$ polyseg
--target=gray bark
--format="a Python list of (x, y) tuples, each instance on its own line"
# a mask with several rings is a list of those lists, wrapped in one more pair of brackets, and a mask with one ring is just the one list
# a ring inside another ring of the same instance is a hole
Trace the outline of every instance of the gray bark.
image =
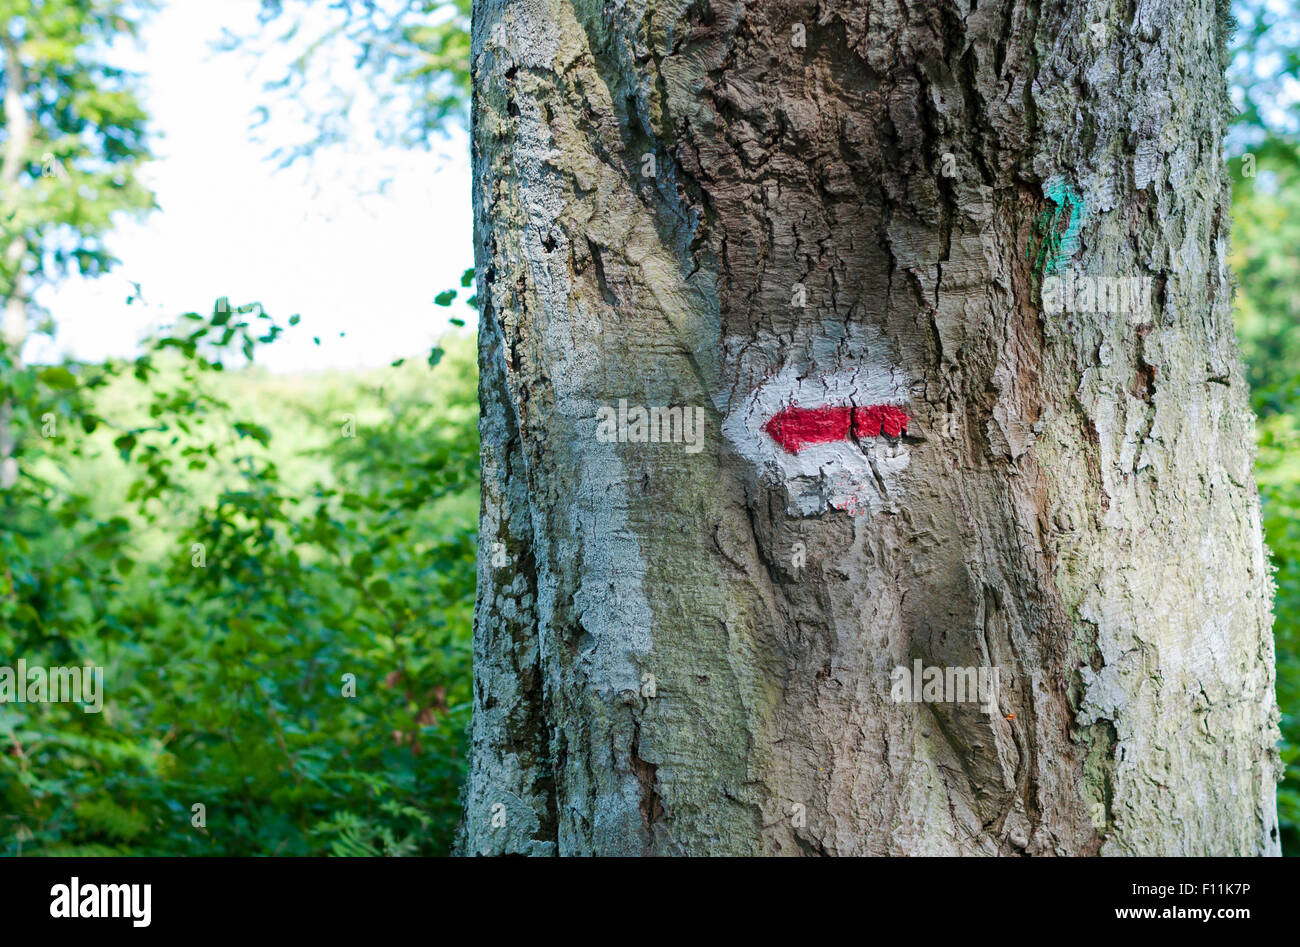
[[(1223, 75), (1225, 14), (1206, 3), (1142, 0), (1123, 8), (1007, 0), (863, 2), (856, 0), (476, 0), (473, 31), (475, 214), (481, 357), (483, 489), (473, 728), (463, 847), (470, 854), (1276, 854), (1277, 740), (1268, 573), (1252, 472), (1253, 428), (1231, 325), (1226, 177), (1220, 146), (1229, 110)], [(781, 406), (897, 404), (911, 417), (904, 437), (859, 436), (793, 456), (761, 428)], [(620, 402), (706, 409), (704, 448), (598, 438), (601, 410)], [(927, 667), (997, 667), (996, 713), (968, 703), (897, 703), (890, 674), (919, 660)], [(1150, 307), (1048, 306), (1049, 278), (1151, 279)]]

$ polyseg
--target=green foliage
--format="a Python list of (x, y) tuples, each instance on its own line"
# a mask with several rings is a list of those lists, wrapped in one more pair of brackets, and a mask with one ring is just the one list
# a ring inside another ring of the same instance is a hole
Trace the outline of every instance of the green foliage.
[[(233, 309), (221, 300), (210, 315), (188, 314), (132, 361), (26, 367), (0, 345), (0, 404), (18, 444), (19, 483), (0, 493), (0, 661), (104, 667), (103, 713), (65, 704), (0, 704), (0, 851), (16, 854), (276, 854), (413, 855), (447, 851), (456, 823), (470, 693), (470, 647), (478, 498), (475, 368), (472, 342), (454, 335), (427, 354), (363, 376), (269, 377), (249, 365), (257, 350), (286, 331), (254, 305)], [(1239, 0), (1230, 77), (1242, 111), (1232, 141), (1237, 324), (1260, 423), (1258, 473), (1267, 539), (1277, 571), (1276, 637), (1286, 779), (1278, 792), (1284, 851), (1300, 852), (1300, 473), (1298, 447), (1300, 272), (1300, 124), (1289, 91), (1300, 72), (1300, 28), (1291, 3)], [(150, 4), (125, 0), (0, 0), (9, 32), (0, 61), (20, 64), (30, 133), (0, 121), (8, 178), (0, 182), (0, 245), (0, 291), (4, 300), (71, 271), (97, 275), (114, 263), (102, 242), (116, 214), (153, 206), (134, 174), (148, 156), (134, 78), (107, 64), (108, 43), (133, 31)], [(352, 101), (331, 70), (361, 71), (378, 97), (381, 139), (418, 148), (438, 129), (465, 118), (469, 84), (469, 0), (335, 0), (324, 19), (307, 17), (308, 0), (263, 0), (263, 25), (285, 27), (278, 35), (229, 39), (253, 50), (288, 43), (299, 53), (267, 109), (301, 105), (315, 128), (312, 139), (278, 150), (286, 163), (347, 136)], [(193, 826), (195, 805), (205, 807), (206, 826)], [(434, 300), (450, 306), (458, 292), (449, 289)], [(1259, 173), (1247, 176), (1246, 150)]]
[(1277, 663), (1277, 699), (1282, 712), (1280, 750), (1286, 772), (1278, 792), (1278, 808), (1284, 854), (1300, 854), (1300, 451), (1300, 437), (1293, 410), (1261, 420), (1257, 476), (1261, 493), (1265, 534), (1276, 573), (1275, 624), (1274, 628)]
[[(0, 654), (50, 666), (97, 665), (104, 667), (104, 712), (92, 715), (70, 704), (0, 704), (0, 849), (9, 853), (254, 854), (426, 854), (447, 852), (456, 825), (468, 711), (477, 511), (476, 367), (471, 339), (451, 336), (436, 372), (421, 361), (363, 376), (272, 378), (240, 364), (283, 330), (257, 307), (217, 306), (211, 316), (188, 315), (131, 363), (8, 369), (5, 393), (13, 400), (22, 479), (0, 502)], [(206, 826), (191, 825), (196, 803), (206, 807)]]
[(354, 82), (339, 82), (336, 77), (340, 72), (364, 72), (368, 89), (378, 101), (370, 117), (382, 143), (405, 148), (424, 148), (435, 134), (467, 119), (470, 78), (470, 0), (337, 0), (327, 6), (312, 0), (263, 0), (259, 19), (263, 28), (258, 37), (227, 35), (222, 46), (228, 50), (240, 48), (257, 53), (279, 45), (298, 52), (287, 74), (267, 87), (276, 100), (263, 108), (262, 121), (268, 119), (272, 108), (298, 107), (314, 130), (312, 138), (294, 145), (277, 147), (272, 154), (288, 165), (322, 147), (347, 140), (355, 106)]
[(1284, 853), (1300, 853), (1300, 459), (1297, 417), (1300, 406), (1300, 344), (1300, 288), (1295, 278), (1300, 268), (1300, 155), (1295, 146), (1276, 138), (1257, 153), (1254, 177), (1242, 173), (1251, 167), (1240, 158), (1230, 160), (1234, 189), (1232, 266), (1239, 284), (1234, 299), (1237, 331), (1251, 384), (1253, 406), (1259, 415), (1257, 475), (1262, 500), (1264, 533), (1274, 566), (1276, 587), (1274, 636), (1277, 659), (1277, 689), (1283, 739), (1280, 748), (1286, 770), (1277, 795)]
[(1228, 76), (1234, 101), (1238, 107), (1236, 138), (1243, 143), (1258, 144), (1279, 136), (1294, 136), (1300, 129), (1300, 106), (1293, 94), (1294, 85), (1300, 77), (1300, 19), (1292, 0), (1235, 0), (1231, 5), (1237, 28), (1233, 35)]
[(1283, 854), (1300, 855), (1300, 519), (1300, 460), (1297, 421), (1300, 411), (1300, 291), (1297, 276), (1300, 271), (1300, 115), (1290, 90), (1300, 74), (1300, 23), (1292, 0), (1239, 0), (1233, 6), (1240, 26), (1236, 33), (1229, 76), (1233, 96), (1241, 108), (1228, 142), (1233, 193), (1233, 224), (1231, 265), (1238, 284), (1234, 299), (1236, 328), (1251, 388), (1252, 403), (1259, 417), (1256, 474), (1261, 496), (1264, 533), (1275, 572), (1274, 632), (1277, 663), (1277, 696), (1281, 714), (1283, 778), (1277, 795)]
[(1300, 288), (1295, 279), (1300, 270), (1300, 158), (1295, 147), (1276, 141), (1261, 153), (1254, 153), (1255, 176), (1242, 176), (1251, 167), (1240, 157), (1229, 161), (1233, 176), (1233, 248), (1230, 260), (1239, 287), (1234, 299), (1237, 329), (1256, 411), (1265, 417), (1287, 410), (1294, 404), (1296, 368), (1300, 365), (1300, 334), (1294, 330), (1300, 317)]
[(18, 91), (22, 114), (5, 114), (0, 122), (4, 160), (0, 175), (0, 244), (11, 252), (0, 254), (0, 297), (6, 299), (18, 293), (25, 301), (40, 280), (55, 279), (73, 270), (92, 276), (103, 272), (115, 262), (102, 242), (117, 212), (144, 212), (154, 207), (153, 196), (135, 177), (140, 165), (150, 157), (145, 141), (146, 116), (135, 94), (136, 77), (112, 66), (104, 57), (110, 41), (133, 33), (151, 3), (122, 0), (65, 0), (45, 2), (2, 0), (0, 14), (7, 27), (0, 43), (0, 60), (6, 87)]

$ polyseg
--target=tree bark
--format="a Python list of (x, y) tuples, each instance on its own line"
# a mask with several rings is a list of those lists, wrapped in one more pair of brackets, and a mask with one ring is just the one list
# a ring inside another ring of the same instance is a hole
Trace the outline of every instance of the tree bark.
[[(1252, 469), (1253, 425), (1231, 323), (1226, 176), (1220, 146), (1230, 108), (1224, 78), (1225, 9), (1175, 0), (1101, 9), (1077, 2), (784, 0), (475, 0), (473, 35), (475, 218), (480, 327), (483, 487), (473, 729), (463, 848), (469, 854), (1278, 854), (1276, 728), (1269, 578)], [(678, 442), (609, 441), (598, 428), (618, 404), (705, 409), (703, 450)], [(920, 667), (997, 669), (996, 708), (953, 700), (898, 701), (893, 675)]]

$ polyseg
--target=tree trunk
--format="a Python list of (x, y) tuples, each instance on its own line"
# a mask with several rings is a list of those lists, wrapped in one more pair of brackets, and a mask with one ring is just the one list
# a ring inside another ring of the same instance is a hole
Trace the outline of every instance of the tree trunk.
[[(476, 0), (473, 30), (475, 213), (481, 356), (483, 491), (471, 770), (466, 791), (465, 852), (479, 854), (1276, 854), (1277, 739), (1268, 573), (1252, 472), (1253, 428), (1230, 315), (1228, 188), (1220, 144), (1230, 109), (1223, 77), (1227, 16), (1203, 3), (1138, 1), (1134, 12), (1097, 21), (1083, 3), (790, 0)], [(646, 435), (638, 408), (684, 407), (685, 429)], [(948, 668), (980, 680), (980, 702), (955, 697)], [(694, 409), (703, 410), (703, 442), (690, 443)]]

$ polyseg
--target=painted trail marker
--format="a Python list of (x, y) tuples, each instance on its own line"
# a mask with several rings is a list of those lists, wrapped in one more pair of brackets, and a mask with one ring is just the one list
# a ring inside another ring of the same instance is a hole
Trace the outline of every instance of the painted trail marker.
[(802, 449), (815, 444), (839, 441), (849, 438), (864, 438), (881, 436), (898, 437), (905, 433), (910, 417), (899, 408), (892, 405), (873, 405), (868, 407), (824, 406), (817, 408), (788, 407), (779, 412), (764, 425), (764, 430), (789, 453), (796, 454)]
[(723, 432), (740, 454), (753, 462), (767, 481), (786, 486), (792, 512), (811, 516), (833, 508), (855, 514), (876, 512), (888, 506), (891, 498), (901, 492), (899, 475), (908, 465), (909, 447), (900, 440), (911, 420), (906, 410), (908, 378), (900, 368), (884, 361), (873, 348), (872, 357), (864, 357), (852, 367), (821, 375), (791, 365), (757, 387), (723, 421)]

